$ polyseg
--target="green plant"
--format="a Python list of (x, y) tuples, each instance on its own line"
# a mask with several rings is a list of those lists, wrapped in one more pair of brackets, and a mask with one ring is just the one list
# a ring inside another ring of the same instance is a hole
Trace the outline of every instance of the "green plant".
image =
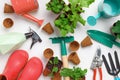
[(58, 66), (56, 66), (59, 62), (58, 57), (54, 57), (54, 59), (53, 60), (49, 60), (50, 64), (53, 65), (52, 72), (51, 70), (50, 76), (52, 76), (53, 78), (54, 74), (54, 73), (58, 72), (59, 68), (58, 70)]
[[(61, 35), (64, 36), (65, 36), (69, 33), (74, 33), (74, 29), (76, 28), (78, 22), (79, 22), (83, 25), (85, 25), (85, 21), (86, 22), (82, 17), (80, 14), (84, 12), (83, 7), (89, 7), (89, 5), (93, 2), (95, 1), (93, 0), (69, 0), (69, 4), (67, 5), (68, 4), (64, 4), (63, 9), (61, 9), (61, 11), (59, 12), (61, 12), (57, 18), (54, 22), (55, 26), (59, 28), (60, 32)], [(55, 0), (58, 1), (60, 0)], [(48, 6), (47, 7), (48, 9)]]
[(81, 68), (77, 67), (78, 68), (73, 67), (73, 69), (65, 68), (61, 69), (60, 74), (61, 76), (65, 77), (69, 77), (74, 80), (79, 80), (84, 77), (85, 77), (86, 72), (87, 74), (87, 69), (82, 70)]
[(120, 20), (118, 20), (118, 21), (113, 24), (115, 25), (113, 25), (111, 30), (112, 32), (112, 33), (116, 34), (114, 35), (120, 39)]
[(115, 22), (111, 30), (112, 32), (113, 33), (114, 33), (116, 37), (120, 39), (120, 20), (116, 21), (118, 22)]
[(60, 13), (64, 6), (65, 2), (62, 0), (50, 0), (50, 2), (46, 4), (47, 8), (47, 10), (50, 10), (54, 12), (55, 13)]

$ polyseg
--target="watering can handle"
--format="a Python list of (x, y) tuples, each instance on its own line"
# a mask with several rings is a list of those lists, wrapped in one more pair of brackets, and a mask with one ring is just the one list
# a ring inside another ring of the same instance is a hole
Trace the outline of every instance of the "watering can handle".
[(21, 16), (24, 16), (26, 18), (27, 18), (33, 21), (38, 23), (39, 26), (41, 26), (43, 22), (43, 20), (40, 20), (34, 17), (29, 14), (26, 13)]

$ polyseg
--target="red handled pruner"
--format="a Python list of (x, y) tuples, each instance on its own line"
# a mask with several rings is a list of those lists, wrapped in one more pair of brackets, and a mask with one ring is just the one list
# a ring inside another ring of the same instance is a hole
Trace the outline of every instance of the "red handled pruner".
[(103, 62), (100, 58), (101, 54), (101, 49), (99, 47), (96, 52), (95, 57), (94, 57), (90, 68), (92, 69), (94, 73), (93, 74), (93, 80), (96, 80), (97, 69), (97, 67), (99, 72), (100, 78), (100, 80), (102, 80), (102, 68), (101, 67)]

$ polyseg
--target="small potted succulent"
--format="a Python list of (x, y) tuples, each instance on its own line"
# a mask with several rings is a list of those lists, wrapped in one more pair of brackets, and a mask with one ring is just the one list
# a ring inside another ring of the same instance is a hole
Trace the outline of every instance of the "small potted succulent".
[(81, 68), (77, 67), (78, 68), (73, 67), (73, 69), (65, 68), (61, 69), (60, 74), (61, 76), (66, 77), (70, 77), (71, 80), (85, 80), (85, 76), (87, 72), (87, 69), (82, 70)]
[[(95, 1), (93, 0), (68, 0), (69, 2), (69, 4), (64, 4), (66, 3), (62, 0), (52, 0), (48, 3), (47, 4), (47, 10), (50, 10), (55, 13), (59, 13), (59, 15), (54, 22), (55, 26), (58, 27), (60, 32), (61, 36), (65, 36), (69, 33), (74, 33), (74, 28), (75, 30), (78, 22), (79, 22), (83, 25), (85, 25), (85, 21), (86, 22), (82, 17), (80, 14), (84, 12), (83, 7), (89, 7), (89, 5), (93, 2)], [(59, 3), (56, 5), (57, 1), (58, 2), (61, 1), (63, 2)], [(58, 7), (58, 4), (62, 6), (60, 7)], [(51, 5), (55, 4), (54, 5), (54, 6)]]
[(118, 21), (114, 23), (111, 29), (112, 34), (115, 36), (119, 39), (120, 39), (120, 20), (118, 20)]

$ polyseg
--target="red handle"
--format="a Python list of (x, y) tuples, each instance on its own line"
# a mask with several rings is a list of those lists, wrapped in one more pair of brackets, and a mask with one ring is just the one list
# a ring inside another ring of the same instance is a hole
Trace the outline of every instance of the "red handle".
[(102, 68), (97, 69), (99, 70), (100, 78), (100, 80), (102, 80)]
[(93, 80), (96, 80), (96, 69), (94, 69), (93, 72)]

